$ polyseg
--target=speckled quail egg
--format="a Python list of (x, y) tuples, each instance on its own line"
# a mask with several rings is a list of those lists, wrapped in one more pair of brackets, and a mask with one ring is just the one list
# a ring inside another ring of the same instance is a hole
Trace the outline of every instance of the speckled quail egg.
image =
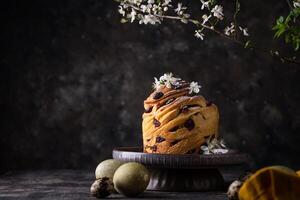
[(104, 177), (96, 180), (92, 185), (90, 189), (90, 192), (92, 196), (99, 198), (104, 198), (108, 196), (114, 191), (114, 187), (112, 181), (108, 177)]

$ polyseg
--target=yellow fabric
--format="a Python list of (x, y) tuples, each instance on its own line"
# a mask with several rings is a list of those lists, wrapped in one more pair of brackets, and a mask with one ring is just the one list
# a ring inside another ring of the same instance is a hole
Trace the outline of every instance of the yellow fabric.
[(300, 200), (300, 171), (296, 172), (286, 167), (280, 166), (273, 166), (269, 167), (263, 168), (259, 170), (243, 183), (243, 184), (239, 191), (239, 200)]

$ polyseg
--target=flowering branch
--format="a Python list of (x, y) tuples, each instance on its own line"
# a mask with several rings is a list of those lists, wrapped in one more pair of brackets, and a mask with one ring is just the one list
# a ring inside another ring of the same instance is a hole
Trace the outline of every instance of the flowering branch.
[[(224, 19), (223, 9), (222, 5), (218, 5), (216, 0), (200, 0), (201, 4), (201, 9), (202, 15), (201, 19), (195, 19), (191, 18), (191, 14), (187, 13), (187, 8), (181, 3), (177, 3), (177, 6), (173, 5), (172, 0), (116, 0), (120, 3), (119, 8), (119, 12), (123, 17), (121, 22), (125, 23), (130, 21), (131, 23), (138, 20), (140, 24), (153, 24), (151, 25), (160, 24), (165, 19), (181, 21), (183, 23), (193, 23), (196, 27), (194, 36), (204, 41), (205, 31), (210, 31), (215, 33), (222, 37), (242, 46), (249, 49), (254, 49), (250, 40), (245, 40), (244, 38), (249, 36), (248, 29), (238, 25), (237, 21), (237, 17), (240, 10), (240, 5), (239, 0), (235, 0), (235, 11), (233, 17), (233, 22), (222, 31), (215, 28), (218, 23)], [(279, 58), (282, 62), (286, 61), (300, 65), (300, 62), (297, 61), (295, 57), (291, 58), (280, 55), (278, 51), (273, 51), (272, 56)], [(255, 48), (257, 50), (270, 53), (270, 50), (263, 50), (259, 48)], [(294, 6), (298, 6), (298, 4), (294, 2)], [(281, 34), (277, 34), (279, 38)], [(243, 38), (239, 37), (243, 35)]]
[[(160, 23), (164, 19), (176, 20), (180, 21), (184, 23), (192, 23), (198, 27), (202, 28), (202, 31), (196, 30), (195, 36), (203, 39), (204, 34), (201, 38), (197, 33), (202, 33), (204, 29), (209, 30), (227, 39), (244, 46), (246, 44), (234, 38), (230, 37), (230, 34), (227, 34), (220, 31), (215, 29), (214, 26), (210, 26), (206, 25), (206, 23), (211, 17), (211, 15), (208, 16), (205, 14), (202, 16), (203, 20), (202, 24), (199, 20), (193, 19), (191, 19), (189, 14), (184, 14), (182, 11), (186, 9), (186, 7), (182, 7), (182, 4), (179, 3), (177, 8), (175, 10), (178, 14), (178, 16), (165, 15), (161, 13), (159, 15), (159, 12), (155, 12), (151, 13), (149, 10), (145, 10), (143, 4), (140, 8), (134, 4), (133, 4), (129, 2), (133, 2), (136, 0), (124, 0), (121, 4), (121, 8), (123, 7), (122, 6), (126, 8), (131, 8), (135, 11), (128, 16), (130, 17), (132, 22), (136, 19), (133, 15), (138, 15), (137, 13), (139, 12), (143, 14), (145, 14), (145, 18), (141, 18), (140, 24), (144, 23), (146, 24), (148, 23), (153, 24)], [(211, 11), (217, 18), (222, 20), (223, 18), (223, 9), (220, 5), (216, 5)], [(202, 6), (205, 5), (206, 7), (208, 2), (200, 1), (203, 2)], [(148, 21), (147, 14), (148, 13), (150, 20), (152, 17), (152, 21)], [(244, 33), (245, 36), (248, 36), (247, 30), (245, 30)], [(125, 11), (123, 14), (123, 8), (120, 13), (124, 15), (125, 17)], [(124, 19), (123, 19), (122, 21), (125, 22), (129, 21)], [(148, 7), (152, 7), (149, 4), (148, 5)], [(142, 17), (140, 14), (138, 17)], [(168, 6), (171, 7), (173, 6)]]

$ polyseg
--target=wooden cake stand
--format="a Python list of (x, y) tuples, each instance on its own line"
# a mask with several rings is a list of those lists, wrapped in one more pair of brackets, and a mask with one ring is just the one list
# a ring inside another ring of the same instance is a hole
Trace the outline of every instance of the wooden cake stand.
[[(150, 172), (151, 176), (150, 182), (146, 190), (167, 191), (201, 191), (224, 190), (228, 183), (224, 182), (224, 173), (220, 173), (224, 171), (241, 175), (247, 168), (247, 163), (249, 159), (249, 155), (233, 150), (229, 150), (229, 152), (225, 154), (206, 155), (194, 154), (156, 154), (144, 153), (141, 147), (122, 147), (113, 149), (113, 157), (114, 159), (126, 162), (137, 162), (142, 164), (147, 167)], [(233, 181), (229, 178), (227, 177), (227, 181)]]

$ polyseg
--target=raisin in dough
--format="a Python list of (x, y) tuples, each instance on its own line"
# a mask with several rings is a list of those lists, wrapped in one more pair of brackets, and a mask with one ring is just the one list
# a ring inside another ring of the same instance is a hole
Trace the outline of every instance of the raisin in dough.
[(163, 86), (153, 92), (144, 102), (145, 111), (143, 115), (142, 130), (143, 128), (143, 138), (144, 152), (151, 153), (177, 154), (198, 153), (200, 147), (208, 138), (217, 137), (218, 132), (219, 114), (217, 107), (212, 103), (208, 102), (201, 96), (196, 95), (192, 97), (189, 93), (189, 84), (181, 81), (181, 85), (170, 88)]

